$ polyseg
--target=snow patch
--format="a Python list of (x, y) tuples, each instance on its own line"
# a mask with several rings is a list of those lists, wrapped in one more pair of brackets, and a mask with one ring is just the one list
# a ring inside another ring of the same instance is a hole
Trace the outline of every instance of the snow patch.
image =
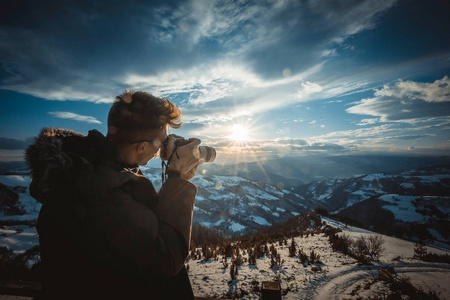
[(257, 216), (250, 216), (250, 219), (256, 223), (263, 226), (270, 226), (271, 224), (265, 219), (261, 217)]
[(412, 189), (416, 186), (412, 183), (408, 182), (403, 182), (405, 183), (401, 183), (400, 186), (403, 188), (408, 189)]
[(27, 187), (31, 184), (31, 180), (32, 180), (31, 176), (27, 175), (0, 175), (0, 183), (12, 187), (18, 186)]
[(246, 226), (244, 226), (239, 223), (238, 223), (231, 221), (231, 225), (228, 227), (234, 232), (238, 232), (243, 230), (246, 229)]
[(418, 197), (414, 196), (408, 196), (393, 194), (384, 195), (379, 198), (380, 199), (387, 202), (389, 202), (392, 204), (385, 204), (382, 208), (389, 210), (393, 213), (396, 219), (407, 222), (421, 222), (424, 220), (424, 216), (416, 212), (414, 205), (411, 203)]

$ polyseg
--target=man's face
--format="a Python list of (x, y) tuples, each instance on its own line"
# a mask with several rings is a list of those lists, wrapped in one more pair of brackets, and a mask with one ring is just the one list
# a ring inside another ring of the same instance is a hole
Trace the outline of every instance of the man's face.
[(144, 150), (140, 155), (138, 164), (141, 165), (147, 165), (150, 160), (156, 158), (157, 158), (159, 149), (160, 149), (167, 137), (167, 126), (162, 129), (158, 130), (153, 130), (151, 136), (153, 136), (152, 141), (147, 142), (144, 148)]

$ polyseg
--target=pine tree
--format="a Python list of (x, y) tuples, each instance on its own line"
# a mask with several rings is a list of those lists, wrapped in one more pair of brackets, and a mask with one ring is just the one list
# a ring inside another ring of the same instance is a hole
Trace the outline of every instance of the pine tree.
[(273, 243), (270, 248), (270, 253), (272, 256), (276, 256), (277, 255), (277, 251)]
[(306, 263), (308, 259), (308, 255), (304, 252), (302, 248), (300, 248), (298, 252), (298, 255), (301, 263), (304, 264)]
[(279, 268), (283, 268), (282, 267), (284, 263), (284, 260), (282, 259), (281, 258), (280, 254), (277, 254), (276, 257), (276, 264)]
[(233, 249), (230, 243), (227, 243), (226, 247), (225, 245), (224, 255), (227, 257), (232, 257), (233, 255)]
[(240, 251), (239, 247), (237, 247), (235, 251), (235, 255), (232, 259), (232, 263), (238, 266), (242, 265), (243, 261), (243, 257)]
[(231, 280), (235, 280), (237, 278), (238, 272), (238, 266), (233, 263), (230, 268), (230, 274)]
[(276, 264), (275, 260), (273, 255), (271, 255), (270, 264), (270, 268), (273, 268)]
[(264, 256), (264, 254), (262, 250), (262, 246), (260, 243), (256, 245), (255, 248), (254, 252), (256, 257), (256, 258), (260, 258)]
[(292, 237), (291, 244), (289, 248), (289, 257), (292, 257), (296, 255), (296, 247), (294, 239), (294, 237)]
[(248, 264), (251, 265), (256, 265), (256, 252), (258, 247), (256, 245), (254, 249), (250, 248), (247, 250), (248, 256)]
[(309, 262), (312, 264), (317, 263), (320, 261), (320, 255), (315, 253), (313, 249), (310, 253), (310, 258)]
[(228, 263), (227, 258), (224, 254), (222, 263), (223, 265), (223, 269), (226, 269), (228, 267)]
[(212, 259), (212, 252), (210, 248), (205, 244), (204, 244), (202, 248), (203, 257), (203, 261), (208, 261), (211, 257)]

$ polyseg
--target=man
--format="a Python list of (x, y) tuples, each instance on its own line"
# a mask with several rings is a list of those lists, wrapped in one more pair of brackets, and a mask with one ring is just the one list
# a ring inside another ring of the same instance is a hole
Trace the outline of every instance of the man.
[(168, 137), (167, 152), (171, 158), (166, 171), (167, 177), (158, 194), (150, 181), (140, 173), (138, 165), (146, 165), (150, 159), (155, 158), (167, 137), (167, 127), (179, 128), (182, 124), (180, 109), (168, 100), (155, 97), (145, 92), (130, 90), (117, 97), (108, 115), (108, 132), (106, 137), (96, 130), (91, 130), (87, 136), (69, 130), (50, 128), (45, 128), (26, 151), (26, 160), (33, 174), (30, 190), (31, 195), (42, 204), (37, 226), (40, 242), (43, 278), (43, 299), (193, 299), (193, 293), (184, 264), (189, 247), (193, 209), (197, 190), (188, 180), (193, 177), (201, 161), (199, 151), (200, 140), (192, 138), (190, 144), (176, 148), (174, 137)]

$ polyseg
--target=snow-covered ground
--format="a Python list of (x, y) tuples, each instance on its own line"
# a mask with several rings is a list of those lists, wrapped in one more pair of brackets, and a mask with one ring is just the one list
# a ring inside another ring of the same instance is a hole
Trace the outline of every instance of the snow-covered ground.
[(0, 212), (0, 220), (15, 220), (24, 221), (33, 220), (37, 220), (40, 210), (42, 205), (29, 195), (28, 187), (31, 182), (31, 176), (27, 175), (0, 175), (0, 183), (13, 187), (19, 186), (28, 188), (24, 192), (18, 192), (19, 198), (19, 206), (23, 208), (26, 213), (22, 215), (5, 216), (4, 212)]
[(39, 237), (35, 228), (24, 225), (17, 225), (13, 226), (5, 226), (2, 228), (0, 228), (0, 236), (1, 234), (0, 243), (0, 248), (5, 246), (14, 251), (15, 254), (20, 254), (31, 248), (39, 243)]
[[(408, 277), (413, 285), (421, 288), (425, 291), (434, 291), (440, 299), (450, 299), (450, 264), (429, 263), (413, 259), (414, 247), (412, 242), (386, 236), (383, 236), (385, 250), (378, 261), (371, 266), (360, 266), (354, 259), (332, 250), (328, 238), (323, 233), (307, 237), (295, 237), (296, 249), (302, 248), (308, 255), (312, 250), (319, 255), (321, 263), (304, 267), (297, 256), (289, 257), (289, 245), (292, 240), (288, 239), (288, 245), (275, 245), (284, 262), (281, 268), (270, 268), (270, 257), (258, 258), (256, 266), (249, 266), (247, 262), (239, 267), (237, 280), (231, 281), (230, 272), (231, 258), (228, 258), (228, 267), (224, 270), (222, 259), (208, 261), (194, 260), (187, 261), (190, 271), (189, 275), (196, 296), (208, 296), (219, 297), (224, 296), (227, 292), (245, 290), (251, 293), (241, 299), (259, 299), (259, 294), (251, 292), (253, 282), (271, 281), (277, 278), (281, 279), (281, 287), (288, 292), (282, 299), (350, 299), (367, 298), (377, 296), (384, 297), (390, 292), (386, 283), (376, 282), (367, 289), (361, 287), (371, 279), (378, 276), (378, 267), (392, 266), (400, 277)], [(342, 234), (346, 234), (353, 238), (365, 237), (377, 234), (372, 232), (355, 227), (348, 226), (329, 219), (324, 219), (328, 224), (343, 229)], [(449, 253), (444, 250), (428, 247), (429, 251), (439, 254)], [(248, 258), (248, 254), (243, 254), (244, 258)]]
[[(445, 264), (424, 262), (412, 258), (414, 251), (414, 246), (412, 242), (382, 235), (385, 249), (378, 262), (374, 262), (372, 266), (360, 266), (354, 259), (332, 250), (328, 238), (323, 234), (316, 234), (312, 236), (295, 237), (296, 249), (302, 248), (305, 253), (310, 254), (311, 250), (320, 255), (321, 263), (304, 267), (297, 256), (289, 257), (289, 247), (291, 240), (287, 239), (287, 245), (275, 244), (278, 252), (284, 262), (281, 267), (270, 268), (270, 257), (258, 258), (256, 266), (250, 266), (245, 262), (238, 270), (237, 280), (231, 282), (230, 274), (231, 258), (228, 258), (228, 267), (224, 270), (222, 259), (205, 261), (191, 259), (185, 264), (190, 266), (189, 276), (196, 296), (224, 296), (227, 292), (244, 290), (251, 291), (252, 281), (259, 282), (280, 279), (282, 289), (289, 290), (283, 299), (355, 299), (386, 295), (390, 291), (385, 283), (377, 282), (368, 289), (360, 288), (369, 280), (378, 276), (377, 267), (389, 266), (393, 267), (399, 276), (408, 277), (415, 286), (419, 286), (426, 291), (435, 291), (439, 299), (450, 299), (450, 264)], [(10, 226), (0, 229), (0, 246), (6, 246), (16, 253), (22, 253), (38, 243), (38, 236), (34, 228), (22, 225), (18, 226)], [(325, 222), (344, 231), (339, 234), (346, 234), (355, 239), (361, 236), (368, 236), (377, 234), (372, 232), (324, 218)], [(428, 246), (429, 251), (439, 254), (450, 253), (449, 251)], [(259, 299), (259, 293), (250, 293), (241, 299)], [(242, 257), (249, 258), (245, 252)]]
[[(190, 259), (187, 263), (190, 270), (189, 275), (196, 296), (224, 296), (227, 292), (244, 290), (250, 292), (243, 299), (259, 299), (259, 295), (251, 292), (253, 282), (269, 281), (280, 278), (282, 289), (288, 292), (282, 299), (355, 299), (386, 295), (390, 291), (385, 283), (377, 282), (366, 289), (361, 287), (369, 280), (378, 276), (377, 267), (392, 266), (399, 276), (408, 277), (414, 285), (419, 286), (426, 291), (434, 291), (440, 299), (450, 299), (450, 264), (430, 263), (412, 259), (415, 245), (411, 242), (387, 236), (383, 236), (385, 250), (380, 259), (371, 266), (359, 266), (354, 259), (332, 250), (327, 237), (322, 234), (306, 237), (295, 237), (296, 249), (302, 248), (308, 255), (312, 250), (320, 255), (320, 264), (304, 266), (300, 263), (298, 257), (289, 257), (290, 238), (287, 245), (275, 245), (284, 262), (280, 267), (270, 268), (270, 257), (258, 258), (256, 266), (249, 266), (247, 262), (239, 267), (237, 280), (231, 281), (230, 274), (231, 259), (228, 257), (228, 267), (224, 269), (222, 259), (205, 262)], [(38, 244), (38, 237), (35, 228), (22, 225), (0, 227), (0, 247), (5, 246), (19, 254)], [(387, 203), (385, 208), (394, 212), (405, 220), (410, 220), (416, 218), (411, 196), (388, 194), (382, 196)], [(4, 216), (0, 212), (0, 219), (15, 220), (36, 220), (41, 206), (33, 199), (27, 191), (19, 193), (19, 202), (26, 212), (24, 216)], [(237, 184), (237, 179), (215, 176), (209, 176), (215, 180), (199, 177), (203, 184), (213, 191)], [(324, 218), (326, 223), (344, 230), (341, 234), (345, 234), (355, 239), (376, 234), (367, 230), (349, 226)], [(25, 175), (1, 175), (0, 182), (7, 185), (27, 187), (30, 183), (30, 177)], [(286, 210), (279, 207), (272, 209), (250, 197), (249, 202), (268, 213), (282, 213)], [(244, 230), (244, 226), (229, 219), (231, 231), (237, 232)], [(429, 251), (439, 254), (450, 253), (449, 249), (427, 246)], [(255, 216), (247, 216), (257, 223), (264, 225), (269, 224), (266, 219)], [(260, 193), (265, 194), (269, 192), (275, 194), (281, 191), (266, 189)], [(204, 226), (225, 222), (222, 220), (209, 224), (203, 222)], [(448, 214), (449, 209), (442, 212)], [(292, 211), (293, 216), (299, 214)], [(196, 211), (202, 210), (196, 206)], [(244, 253), (244, 259), (249, 257)], [(243, 191), (247, 188), (244, 184)]]
[(20, 186), (27, 187), (30, 185), (31, 181), (31, 176), (27, 175), (0, 175), (0, 183), (2, 183), (9, 186)]

